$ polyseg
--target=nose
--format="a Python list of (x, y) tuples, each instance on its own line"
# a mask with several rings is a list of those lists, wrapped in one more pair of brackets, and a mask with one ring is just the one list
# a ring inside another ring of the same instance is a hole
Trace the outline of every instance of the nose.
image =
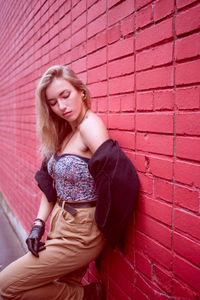
[(59, 99), (57, 100), (58, 104), (60, 110), (65, 110), (66, 109), (66, 105), (64, 101), (61, 100), (63, 99)]

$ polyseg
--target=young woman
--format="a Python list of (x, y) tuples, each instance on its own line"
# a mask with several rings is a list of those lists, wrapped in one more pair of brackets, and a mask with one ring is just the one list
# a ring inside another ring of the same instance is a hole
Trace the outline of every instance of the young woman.
[[(123, 242), (124, 232), (134, 209), (137, 198), (139, 184), (137, 174), (134, 167), (129, 159), (119, 147), (118, 143), (109, 138), (108, 133), (101, 119), (90, 110), (90, 95), (88, 89), (69, 67), (55, 66), (47, 70), (41, 79), (37, 89), (36, 97), (37, 119), (37, 127), (41, 142), (44, 159), (40, 170), (36, 173), (35, 177), (43, 194), (39, 210), (31, 231), (26, 241), (30, 251), (24, 256), (7, 267), (0, 274), (0, 294), (3, 299), (38, 300), (105, 300), (105, 295), (101, 281), (82, 287), (81, 282), (89, 263), (99, 257), (107, 241), (113, 248), (116, 244), (123, 250)], [(45, 227), (45, 223), (52, 211), (50, 230), (44, 245), (41, 240)]]
[[(30, 300), (34, 299), (49, 300), (80, 300), (85, 299), (98, 300), (105, 299), (102, 284), (98, 282), (85, 287), (80, 284), (90, 262), (98, 257), (105, 245), (105, 240), (94, 219), (94, 215), (97, 197), (94, 180), (91, 175), (88, 168), (88, 162), (97, 148), (109, 138), (108, 133), (101, 119), (90, 110), (90, 95), (88, 89), (69, 67), (61, 66), (53, 66), (47, 70), (41, 79), (37, 88), (36, 97), (37, 119), (37, 127), (41, 142), (44, 159), (41, 169), (36, 173), (36, 179), (43, 193), (38, 213), (33, 225), (31, 232), (26, 241), (30, 251), (24, 256), (11, 264), (0, 273), (0, 293), (3, 299), (11, 299)], [(44, 232), (45, 223), (52, 211), (50, 230), (44, 245), (40, 240)]]

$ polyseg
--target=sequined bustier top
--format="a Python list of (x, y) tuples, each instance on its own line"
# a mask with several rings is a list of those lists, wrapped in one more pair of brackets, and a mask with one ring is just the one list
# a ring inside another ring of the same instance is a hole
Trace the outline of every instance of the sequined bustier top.
[(89, 171), (88, 166), (89, 159), (84, 157), (79, 156), (74, 154), (65, 154), (61, 155), (53, 155), (50, 159), (48, 163), (48, 171), (51, 177), (53, 178), (57, 194), (57, 196), (64, 200), (71, 202), (74, 201), (91, 201), (96, 199), (95, 187), (95, 183)]

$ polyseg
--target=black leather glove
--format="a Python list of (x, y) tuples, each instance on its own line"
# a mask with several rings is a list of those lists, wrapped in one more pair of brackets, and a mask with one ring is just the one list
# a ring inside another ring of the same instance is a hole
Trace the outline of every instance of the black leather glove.
[(39, 257), (39, 256), (38, 252), (44, 250), (45, 248), (45, 243), (41, 242), (40, 241), (40, 240), (44, 233), (45, 229), (45, 223), (43, 220), (39, 219), (35, 219), (30, 233), (27, 239), (26, 238), (26, 243), (28, 247), (28, 248), (34, 256)]

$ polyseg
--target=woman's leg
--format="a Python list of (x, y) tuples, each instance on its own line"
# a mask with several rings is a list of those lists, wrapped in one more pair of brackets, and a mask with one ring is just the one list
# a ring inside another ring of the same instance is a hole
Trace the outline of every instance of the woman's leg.
[[(46, 250), (39, 252), (39, 258), (34, 257), (30, 252), (10, 265), (0, 273), (0, 293), (4, 299), (16, 299), (25, 300), (39, 299), (43, 300), (47, 299), (58, 300), (82, 300), (83, 296), (83, 288), (81, 285), (81, 279), (83, 275), (83, 271), (80, 277), (80, 270), (86, 271), (88, 264), (99, 255), (104, 245), (104, 240), (94, 221), (94, 208), (79, 209), (75, 217), (64, 211), (60, 211), (60, 207), (57, 207), (54, 212), (50, 233), (46, 245)], [(61, 279), (68, 274), (68, 282)], [(73, 280), (70, 280), (70, 275), (73, 271)]]

